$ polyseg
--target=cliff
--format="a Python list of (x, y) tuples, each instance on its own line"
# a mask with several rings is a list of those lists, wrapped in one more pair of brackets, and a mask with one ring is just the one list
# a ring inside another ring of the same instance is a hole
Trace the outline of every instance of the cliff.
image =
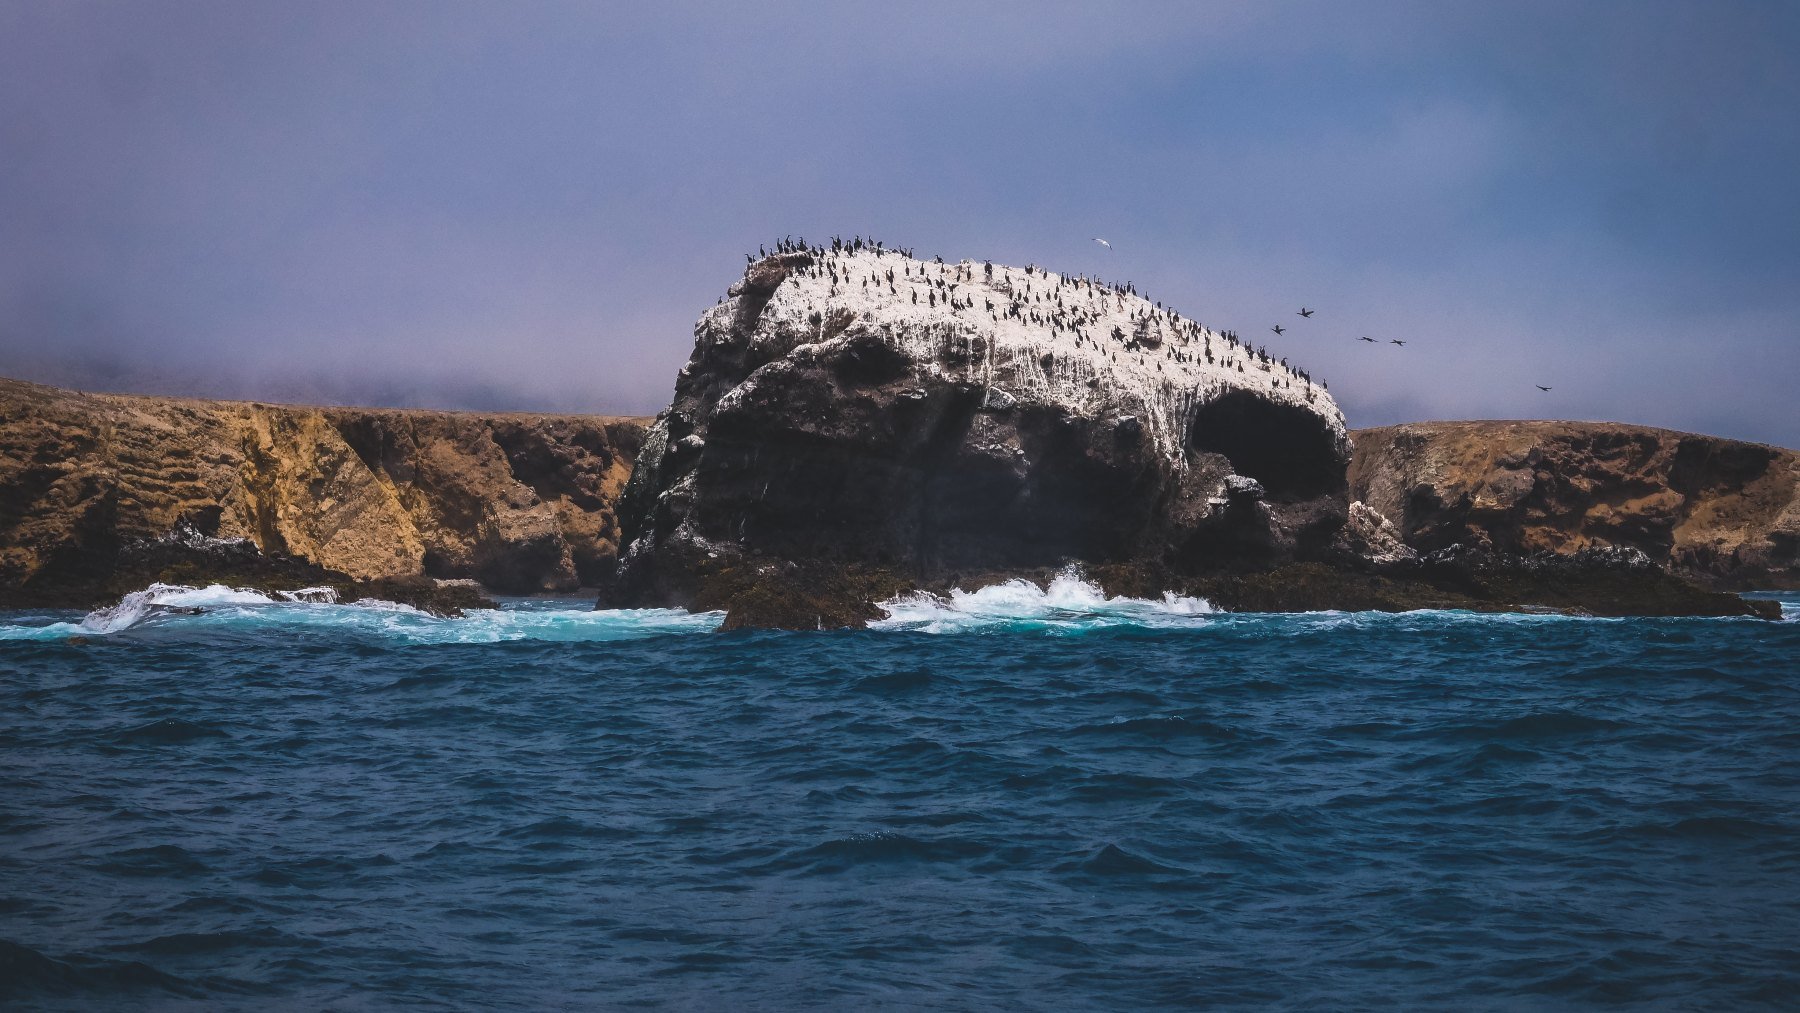
[(116, 590), (108, 584), (121, 559), (163, 558), (172, 547), (243, 538), (269, 559), (289, 559), (353, 579), (472, 578), (502, 594), (568, 590), (602, 579), (616, 557), (618, 530), (614, 507), (642, 438), (642, 419), (291, 406), (81, 393), (0, 378), (0, 594), (9, 604), (85, 604)]
[(1800, 454), (1781, 448), (1659, 429), (1608, 423), (1530, 421), (1416, 423), (1356, 431), (1348, 476), (1349, 494), (1389, 519), (1407, 545), (1423, 553), (1461, 544), (1503, 554), (1570, 553), (1597, 546), (1629, 547), (1685, 576), (1711, 586), (1735, 588), (1800, 587)]
[(678, 377), (673, 402), (651, 428), (619, 511), (627, 546), (606, 600), (618, 604), (690, 604), (714, 599), (707, 586), (717, 575), (823, 565), (880, 569), (901, 584), (1016, 572), (1063, 563), (1150, 560), (1189, 570), (1264, 566), (1322, 551), (1345, 515), (1344, 473), (1349, 451), (1342, 415), (1328, 393), (1297, 368), (1121, 286), (1024, 267), (923, 261), (879, 247), (784, 247), (754, 264), (695, 328), (694, 352)]

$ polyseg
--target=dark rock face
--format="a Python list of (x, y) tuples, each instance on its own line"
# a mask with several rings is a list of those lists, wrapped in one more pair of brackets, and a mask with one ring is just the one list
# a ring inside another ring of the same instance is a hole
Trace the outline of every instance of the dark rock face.
[(1775, 602), (1747, 600), (1735, 594), (1705, 590), (1644, 559), (1639, 562), (1583, 552), (1568, 556), (1499, 557), (1453, 549), (1407, 564), (1367, 571), (1315, 563), (1298, 563), (1259, 573), (1200, 578), (1186, 585), (1182, 593), (1203, 597), (1227, 611), (1282, 612), (1333, 610), (1352, 611), (1406, 611), (1420, 609), (1453, 609), (1484, 612), (1528, 612), (1591, 616), (1742, 616), (1778, 620), (1781, 611)]
[(1349, 494), (1393, 523), (1408, 546), (1426, 554), (1460, 544), (1500, 555), (1573, 554), (1589, 548), (1628, 547), (1683, 576), (1720, 588), (1800, 587), (1800, 454), (1781, 448), (1610, 422), (1420, 422), (1356, 432)]
[(1228, 338), (1125, 292), (1035, 270), (928, 263), (867, 250), (840, 254), (784, 253), (751, 265), (723, 303), (703, 316), (671, 406), (651, 428), (619, 507), (626, 548), (605, 603), (687, 605), (704, 598), (712, 575), (743, 564), (828, 563), (891, 573), (922, 584), (977, 571), (997, 574), (1078, 561), (1158, 560), (1186, 572), (1261, 567), (1323, 551), (1345, 516), (1344, 473), (1348, 452), (1341, 416), (1325, 391)]

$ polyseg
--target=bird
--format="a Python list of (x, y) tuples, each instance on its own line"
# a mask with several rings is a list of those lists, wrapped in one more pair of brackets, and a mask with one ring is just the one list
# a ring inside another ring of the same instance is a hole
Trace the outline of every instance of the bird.
[(1285, 329), (1280, 325), (1276, 325), (1271, 328), (1273, 332), (1277, 334), (1278, 336), (1284, 333)]
[(1552, 388), (1548, 386), (1538, 385), (1533, 385), (1538, 387), (1539, 390), (1547, 392), (1552, 390)]
[(1375, 343), (1375, 339), (1367, 336), (1361, 336), (1358, 340), (1365, 342), (1371, 343)]
[(1101, 245), (1109, 250), (1113, 247), (1111, 243), (1103, 239), (1097, 237), (1092, 240)]
[(1407, 343), (1405, 341), (1397, 339), (1390, 339), (1389, 342), (1398, 346), (1403, 346)]
[(1310, 318), (1315, 311), (1308, 308), (1302, 307), (1298, 312), (1299, 315), (1305, 318)]

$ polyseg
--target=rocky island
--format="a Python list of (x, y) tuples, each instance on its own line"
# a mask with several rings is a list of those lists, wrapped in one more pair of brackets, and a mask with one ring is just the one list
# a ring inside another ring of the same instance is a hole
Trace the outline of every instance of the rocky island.
[(756, 261), (696, 326), (694, 354), (678, 376), (673, 402), (651, 427), (619, 508), (624, 549), (601, 603), (726, 608), (731, 626), (855, 627), (881, 615), (876, 603), (900, 592), (968, 587), (1018, 577), (1040, 580), (1073, 563), (1115, 594), (1201, 594), (1228, 608), (1539, 608), (1595, 614), (1770, 614), (1765, 605), (1697, 588), (1635, 548), (1568, 554), (1533, 547), (1456, 541), (1421, 553), (1380, 509), (1350, 495), (1351, 440), (1329, 391), (1297, 364), (1119, 285), (1027, 267), (920, 259), (882, 246), (834, 240), (829, 248), (788, 242)]
[(1228, 558), (1247, 566), (1268, 566), (1319, 550), (1342, 523), (1349, 446), (1342, 416), (1326, 390), (1264, 351), (1116, 286), (1025, 267), (929, 262), (861, 244), (829, 250), (785, 250), (752, 265), (727, 298), (700, 318), (693, 357), (678, 377), (673, 404), (652, 426), (620, 506), (627, 542), (608, 599), (637, 604), (716, 603), (722, 587), (786, 574), (795, 565), (830, 568), (881, 584), (941, 584), (1085, 561), (1165, 560), (1176, 566)]
[(1044, 583), (1071, 564), (1112, 594), (1200, 596), (1230, 610), (1469, 608), (1616, 615), (1771, 615), (1770, 606), (1725, 591), (1800, 586), (1800, 455), (1780, 448), (1606, 422), (1440, 422), (1348, 432), (1331, 393), (1299, 364), (1121, 285), (1024, 266), (930, 260), (855, 240), (826, 247), (779, 243), (701, 317), (670, 407), (655, 419), (319, 407), (83, 393), (0, 379), (0, 607), (98, 607), (153, 582), (334, 588), (342, 600), (380, 596), (447, 613), (497, 594), (564, 593), (597, 586), (601, 605), (725, 609), (727, 627), (856, 627), (883, 615), (878, 603), (907, 592), (941, 593), (1022, 578)]

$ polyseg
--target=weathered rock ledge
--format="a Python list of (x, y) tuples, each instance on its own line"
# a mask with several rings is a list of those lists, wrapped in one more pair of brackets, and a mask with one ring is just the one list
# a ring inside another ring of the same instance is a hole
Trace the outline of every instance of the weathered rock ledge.
[(151, 582), (251, 585), (270, 590), (331, 584), (345, 600), (364, 594), (448, 609), (482, 600), (479, 592), (443, 580), (474, 580), (497, 593), (564, 591), (602, 580), (615, 561), (618, 539), (614, 506), (642, 439), (642, 419), (294, 406), (81, 393), (0, 378), (0, 607), (96, 607)]
[(1652, 428), (1609, 423), (1531, 421), (1415, 423), (1356, 431), (1348, 479), (1350, 496), (1391, 521), (1399, 538), (1416, 552), (1429, 553), (1461, 545), (1499, 555), (1567, 554), (1593, 547), (1630, 547), (1679, 575), (1711, 587), (1729, 589), (1800, 587), (1800, 454), (1783, 448)]

